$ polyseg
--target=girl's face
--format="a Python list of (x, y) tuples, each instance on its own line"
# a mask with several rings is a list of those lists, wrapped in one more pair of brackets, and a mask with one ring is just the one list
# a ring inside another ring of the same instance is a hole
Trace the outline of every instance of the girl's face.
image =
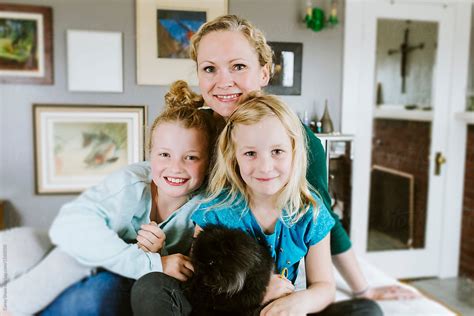
[(285, 128), (281, 122), (277, 117), (268, 117), (255, 124), (251, 125), (244, 125), (240, 124), (235, 127), (233, 136), (236, 156), (241, 176), (248, 187), (252, 198), (265, 198), (272, 197), (277, 193), (288, 183), (291, 171), (292, 163), (292, 147), (291, 140), (287, 133)]
[(208, 164), (208, 142), (205, 133), (195, 128), (184, 128), (178, 123), (171, 123), (165, 122), (158, 125), (153, 132), (153, 138), (150, 158), (153, 181), (157, 185), (159, 197), (165, 195), (169, 197), (176, 198), (186, 196), (200, 187), (205, 177)]
[(267, 67), (262, 67), (259, 63), (258, 56), (255, 50), (244, 35), (237, 31), (215, 31), (206, 35), (201, 39), (197, 53), (197, 68), (200, 90), (207, 105), (220, 115), (224, 117), (229, 117), (236, 108), (240, 98), (249, 92), (260, 89), (268, 84), (269, 78), (269, 72)]

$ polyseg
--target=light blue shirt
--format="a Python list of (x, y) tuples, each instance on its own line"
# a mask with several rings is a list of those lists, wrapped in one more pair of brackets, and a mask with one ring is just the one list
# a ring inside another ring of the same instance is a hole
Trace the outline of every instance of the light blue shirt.
[(312, 208), (294, 224), (283, 223), (281, 219), (277, 221), (273, 234), (265, 234), (243, 198), (239, 198), (233, 205), (224, 204), (219, 206), (225, 198), (226, 193), (224, 193), (212, 201), (201, 204), (193, 214), (191, 218), (195, 223), (205, 229), (206, 225), (211, 224), (223, 225), (230, 228), (236, 228), (245, 231), (252, 236), (259, 242), (268, 247), (275, 261), (276, 269), (275, 273), (281, 273), (285, 267), (288, 271), (288, 279), (293, 282), (296, 280), (299, 262), (308, 252), (310, 247), (320, 241), (329, 233), (335, 222), (322, 202), (320, 198), (313, 194), (319, 207), (319, 211), (316, 219)]
[[(54, 221), (49, 232), (52, 242), (68, 254), (78, 260), (82, 264), (93, 267), (102, 267), (117, 274), (130, 278), (137, 279), (143, 275), (155, 271), (162, 271), (161, 254), (145, 252), (136, 246), (136, 237), (141, 225), (150, 222), (151, 201), (151, 169), (148, 162), (133, 164), (108, 176), (99, 184), (83, 192), (79, 197), (63, 206)], [(165, 221), (159, 224), (166, 235), (165, 251), (170, 254), (177, 253), (188, 253), (191, 245), (194, 228), (190, 216), (200, 203), (200, 197), (196, 196), (176, 211)]]

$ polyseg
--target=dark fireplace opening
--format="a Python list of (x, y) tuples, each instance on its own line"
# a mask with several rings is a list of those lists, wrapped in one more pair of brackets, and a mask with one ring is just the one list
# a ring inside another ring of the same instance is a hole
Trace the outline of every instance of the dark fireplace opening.
[(414, 223), (414, 175), (382, 166), (373, 165), (371, 175), (371, 185), (369, 215), (369, 227), (368, 250), (375, 251), (412, 248), (413, 243)]

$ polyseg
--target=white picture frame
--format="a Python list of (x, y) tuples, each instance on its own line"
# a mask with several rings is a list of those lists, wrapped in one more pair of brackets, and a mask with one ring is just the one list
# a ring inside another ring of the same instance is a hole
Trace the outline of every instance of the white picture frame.
[(144, 147), (147, 109), (144, 105), (116, 106), (94, 105), (64, 105), (34, 104), (33, 109), (34, 123), (36, 194), (69, 194), (81, 192), (89, 187), (98, 183), (107, 175), (129, 164), (145, 160), (145, 152)]
[(112, 92), (119, 93), (123, 92), (123, 60), (122, 33), (118, 32), (88, 31), (80, 30), (67, 30), (67, 62), (68, 84), (68, 90), (75, 92)]
[[(205, 12), (207, 22), (221, 15), (227, 14), (228, 8), (228, 0), (202, 0), (198, 1), (192, 0), (136, 0), (137, 46), (137, 85), (168, 85), (177, 80), (185, 80), (191, 85), (197, 86), (196, 65), (190, 58), (159, 57), (159, 48), (158, 25), (160, 11), (182, 12), (183, 14), (195, 12)], [(160, 38), (164, 37), (160, 33)]]

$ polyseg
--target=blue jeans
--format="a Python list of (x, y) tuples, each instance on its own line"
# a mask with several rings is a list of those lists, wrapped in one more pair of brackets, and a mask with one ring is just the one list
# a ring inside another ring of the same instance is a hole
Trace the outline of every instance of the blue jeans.
[(134, 280), (122, 277), (116, 274), (106, 271), (101, 271), (73, 285), (67, 289), (39, 314), (43, 316), (53, 316), (66, 315), (70, 316), (89, 315), (105, 315), (132, 315), (130, 300), (130, 293)]

